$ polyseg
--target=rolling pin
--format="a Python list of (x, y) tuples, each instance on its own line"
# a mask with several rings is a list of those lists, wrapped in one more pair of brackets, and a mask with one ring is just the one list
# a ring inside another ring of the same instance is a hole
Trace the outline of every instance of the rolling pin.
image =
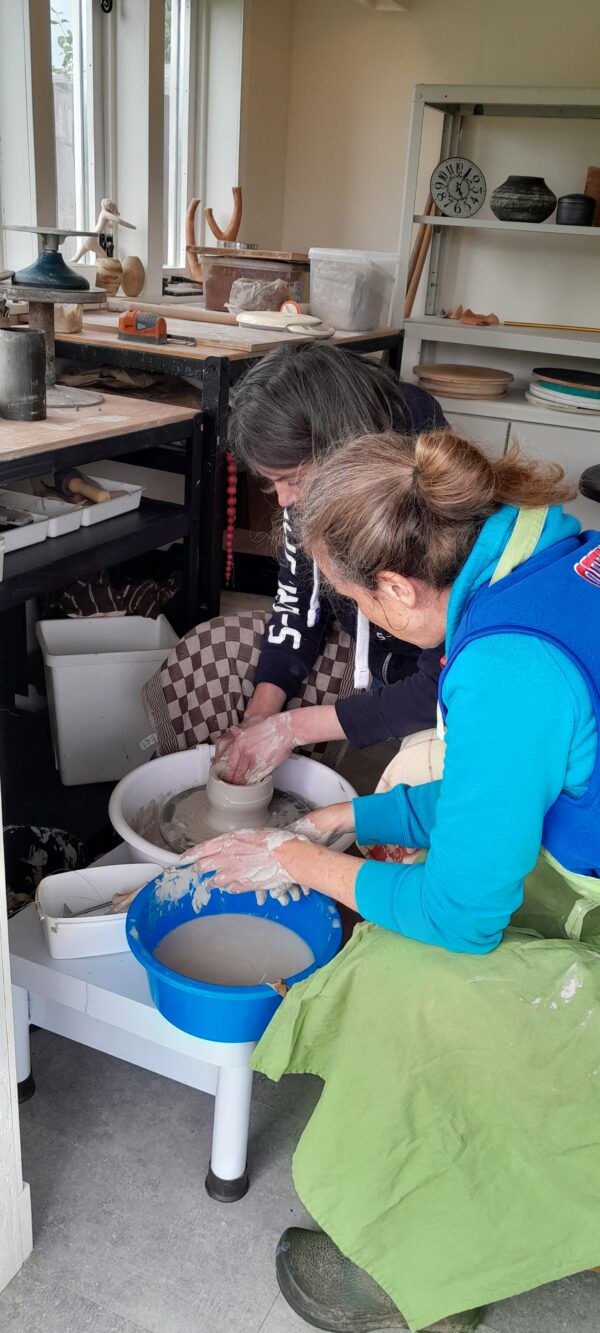
[(111, 493), (92, 480), (83, 476), (74, 467), (54, 472), (54, 488), (67, 499), (76, 503), (82, 499), (87, 499), (95, 503), (108, 502), (111, 498)]

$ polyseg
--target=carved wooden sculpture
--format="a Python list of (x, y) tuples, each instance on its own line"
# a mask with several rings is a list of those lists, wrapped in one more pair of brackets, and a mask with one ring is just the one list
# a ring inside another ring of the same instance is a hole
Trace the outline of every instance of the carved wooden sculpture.
[(193, 251), (193, 247), (197, 245), (195, 233), (195, 218), (198, 207), (200, 203), (200, 198), (195, 197), (191, 199), (186, 212), (186, 225), (185, 230), (186, 252), (187, 267), (192, 279), (198, 282), (202, 281), (202, 268), (197, 256)]
[(226, 228), (221, 229), (215, 220), (212, 209), (204, 208), (204, 216), (216, 240), (233, 242), (237, 239), (242, 217), (242, 191), (240, 186), (232, 187), (234, 203), (232, 215)]

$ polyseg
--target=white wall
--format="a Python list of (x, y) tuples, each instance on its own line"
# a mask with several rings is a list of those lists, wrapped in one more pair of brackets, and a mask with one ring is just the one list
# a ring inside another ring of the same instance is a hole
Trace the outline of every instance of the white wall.
[[(410, 13), (371, 12), (351, 0), (293, 0), (293, 21), (282, 227), (278, 242), (301, 249), (312, 244), (394, 249), (397, 241), (411, 87), (419, 82), (579, 86), (600, 84), (598, 52), (600, 48), (600, 4), (595, 0), (414, 0)], [(265, 190), (265, 175), (281, 171), (281, 153), (270, 156), (274, 125), (279, 133), (285, 114), (281, 86), (287, 63), (287, 14), (281, 34), (272, 29), (273, 10), (287, 9), (287, 0), (251, 0), (258, 24), (251, 50), (255, 68), (263, 61), (265, 80), (256, 82), (246, 115), (273, 122), (260, 163), (260, 134), (254, 140), (246, 166), (246, 202), (256, 241), (271, 237), (278, 206), (273, 200), (273, 183)], [(562, 192), (583, 185), (578, 174), (553, 169), (551, 137), (541, 173)], [(505, 178), (504, 166), (493, 162), (491, 172), (493, 185)], [(279, 40), (280, 64), (271, 52), (274, 41)], [(600, 141), (595, 156), (600, 165)]]
[(260, 244), (264, 248), (280, 248), (282, 234), (288, 136), (288, 115), (292, 62), (293, 0), (245, 0), (244, 49), (240, 156), (244, 206), (240, 239)]

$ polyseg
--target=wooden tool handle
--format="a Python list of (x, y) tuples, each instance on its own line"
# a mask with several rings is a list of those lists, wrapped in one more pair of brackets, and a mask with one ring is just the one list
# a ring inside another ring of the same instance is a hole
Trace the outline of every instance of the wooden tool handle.
[[(411, 285), (415, 270), (416, 265), (426, 232), (427, 228), (426, 223), (420, 223), (410, 257), (407, 276), (407, 293)], [(433, 202), (431, 193), (429, 193), (423, 212), (425, 216), (429, 216), (434, 210)]]
[(108, 502), (111, 498), (111, 493), (91, 480), (81, 477), (74, 477), (69, 480), (67, 484), (68, 488), (73, 494), (80, 495), (96, 503)]
[(427, 233), (423, 239), (416, 260), (405, 300), (404, 311), (404, 319), (410, 318), (425, 263), (430, 247), (433, 228), (430, 226), (425, 229)]

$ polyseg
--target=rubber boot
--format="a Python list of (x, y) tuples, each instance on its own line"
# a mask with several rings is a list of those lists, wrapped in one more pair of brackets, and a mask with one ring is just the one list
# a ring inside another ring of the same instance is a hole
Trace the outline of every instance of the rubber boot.
[[(381, 1333), (385, 1330), (406, 1330), (408, 1325), (389, 1296), (368, 1274), (346, 1258), (325, 1233), (289, 1227), (278, 1243), (276, 1258), (277, 1279), (283, 1296), (292, 1309), (310, 1326), (333, 1333)], [(470, 1333), (478, 1327), (484, 1312), (479, 1309), (443, 1318), (423, 1333)]]

